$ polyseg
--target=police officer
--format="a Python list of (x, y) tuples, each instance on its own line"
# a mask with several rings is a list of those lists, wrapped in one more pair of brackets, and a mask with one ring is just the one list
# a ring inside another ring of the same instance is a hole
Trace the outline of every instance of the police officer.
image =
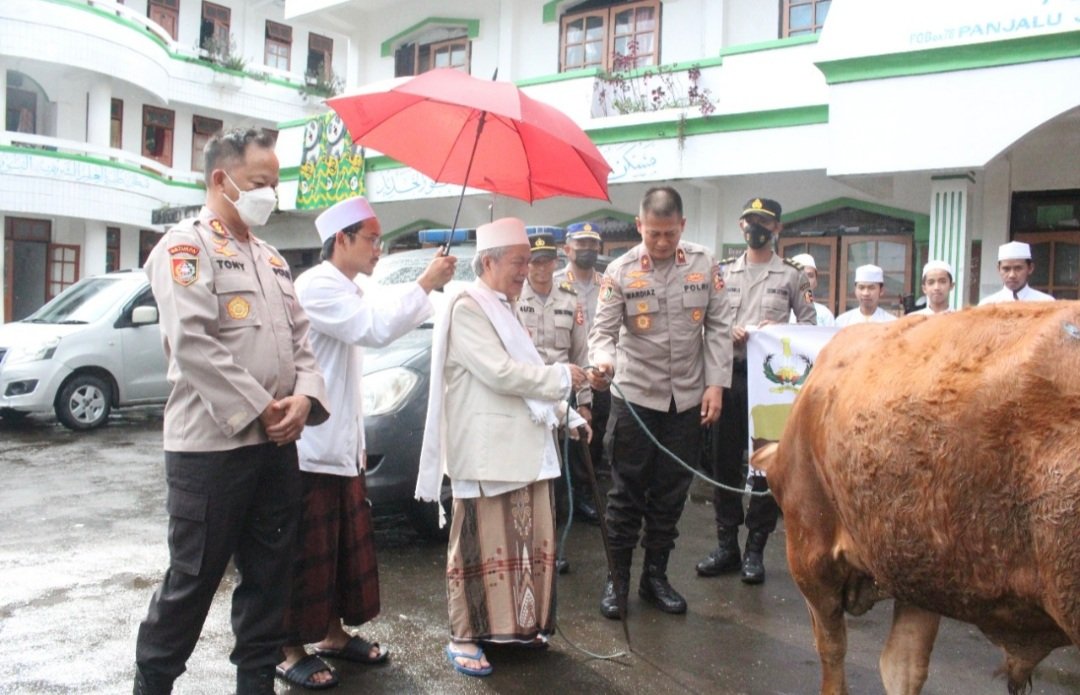
[[(713, 432), (714, 440), (711, 452), (715, 479), (731, 487), (741, 487), (743, 454), (747, 447), (748, 425), (746, 345), (749, 327), (788, 322), (790, 313), (794, 313), (797, 323), (815, 325), (816, 315), (810, 282), (800, 265), (775, 254), (772, 249), (773, 240), (782, 232), (781, 206), (776, 200), (755, 197), (745, 204), (739, 223), (748, 248), (742, 255), (721, 262), (724, 283), (733, 312), (732, 325), (734, 356), (731, 388), (724, 393), (723, 413)], [(771, 496), (752, 496), (745, 518), (748, 529), (745, 557), (740, 557), (738, 530), (744, 519), (741, 495), (714, 487), (714, 504), (719, 546), (695, 567), (700, 576), (711, 576), (742, 570), (742, 582), (757, 584), (764, 581), (763, 552), (768, 536), (775, 528), (780, 510)], [(752, 477), (752, 490), (763, 491), (769, 488), (764, 476), (756, 475)]]
[(594, 388), (602, 388), (611, 376), (621, 392), (612, 395), (614, 429), (611, 486), (605, 511), (614, 566), (603, 593), (600, 612), (608, 618), (619, 618), (618, 606), (628, 593), (631, 558), (644, 521), (645, 563), (638, 594), (667, 613), (685, 613), (686, 600), (668, 583), (666, 569), (693, 474), (660, 451), (639, 427), (628, 410), (630, 403), (660, 442), (684, 461), (693, 462), (699, 455), (702, 427), (719, 418), (723, 391), (730, 383), (732, 354), (726, 295), (712, 256), (700, 245), (680, 241), (685, 225), (681, 197), (671, 186), (647, 190), (635, 222), (643, 241), (607, 267), (600, 290), (596, 319), (589, 338), (590, 363), (598, 368), (589, 372)]
[[(585, 310), (585, 324), (586, 334), (590, 330), (595, 316), (599, 291), (603, 275), (595, 269), (601, 247), (601, 236), (596, 228), (589, 222), (578, 222), (566, 226), (566, 242), (563, 249), (569, 260), (566, 267), (555, 272), (554, 281), (557, 285), (567, 281), (576, 290), (578, 298)], [(591, 390), (591, 407), (581, 415), (589, 421), (591, 414), (592, 439), (589, 444), (590, 455), (598, 474), (606, 471), (605, 452), (605, 432), (610, 410), (610, 390)], [(589, 495), (575, 495), (575, 515), (594, 523), (599, 521), (599, 513)]]
[[(545, 364), (570, 363), (583, 367), (587, 365), (587, 332), (584, 309), (573, 286), (567, 281), (555, 283), (553, 278), (557, 257), (557, 247), (551, 234), (539, 233), (530, 236), (530, 258), (527, 277), (517, 304), (519, 319), (526, 329)], [(576, 445), (570, 447), (571, 478), (575, 503), (589, 495), (588, 478)], [(592, 391), (587, 384), (575, 394), (577, 412), (588, 422)], [(559, 572), (564, 573), (570, 568), (565, 559), (559, 558)]]
[(236, 643), (230, 659), (237, 667), (237, 695), (271, 695), (285, 635), (283, 621), (290, 583), (301, 490), (296, 443), (305, 424), (319, 424), (327, 419), (325, 385), (307, 339), (308, 321), (297, 300), (288, 266), (274, 248), (252, 235), (253, 228), (264, 225), (275, 205), (279, 168), (272, 136), (259, 128), (218, 133), (205, 145), (206, 204), (196, 218), (185, 220), (166, 233), (152, 251), (145, 267), (158, 305), (172, 391), (163, 413), (170, 565), (137, 634), (135, 694), (168, 694), (196, 644), (219, 583), (231, 559), (240, 575), (231, 606)]

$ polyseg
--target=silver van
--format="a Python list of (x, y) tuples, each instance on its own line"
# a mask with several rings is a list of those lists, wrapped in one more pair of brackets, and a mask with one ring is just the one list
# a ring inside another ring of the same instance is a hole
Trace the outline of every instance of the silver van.
[(33, 413), (54, 412), (59, 421), (73, 430), (89, 430), (105, 424), (113, 407), (165, 403), (170, 391), (156, 304), (145, 273), (139, 268), (87, 278), (75, 283), (24, 320), (0, 325), (0, 417), (14, 421)]

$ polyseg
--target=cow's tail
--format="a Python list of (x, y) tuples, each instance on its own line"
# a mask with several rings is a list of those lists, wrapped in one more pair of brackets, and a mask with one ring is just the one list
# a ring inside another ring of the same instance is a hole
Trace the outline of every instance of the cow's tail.
[(775, 459), (778, 447), (778, 443), (772, 442), (755, 451), (751, 459), (751, 463), (754, 468), (761, 470), (768, 474), (770, 466)]

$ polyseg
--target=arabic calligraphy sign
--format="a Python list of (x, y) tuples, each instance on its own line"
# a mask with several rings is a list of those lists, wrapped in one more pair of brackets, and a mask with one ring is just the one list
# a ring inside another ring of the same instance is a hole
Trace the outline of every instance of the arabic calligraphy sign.
[(361, 148), (353, 143), (339, 116), (332, 112), (310, 120), (305, 127), (296, 203), (296, 209), (322, 209), (342, 200), (364, 194), (365, 159)]

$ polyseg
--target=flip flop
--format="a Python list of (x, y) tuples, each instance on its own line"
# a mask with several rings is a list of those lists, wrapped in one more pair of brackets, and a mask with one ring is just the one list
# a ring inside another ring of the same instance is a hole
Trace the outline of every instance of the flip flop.
[(484, 658), (484, 653), (481, 647), (477, 644), (475, 653), (470, 653), (456, 649), (450, 643), (446, 647), (446, 653), (455, 671), (467, 675), (475, 677), (481, 677), (489, 675), (493, 672), (493, 667), (489, 664), (488, 666), (479, 668), (469, 668), (457, 662), (456, 659), (461, 658), (479, 661)]
[[(323, 690), (337, 686), (339, 682), (332, 668), (316, 655), (307, 655), (287, 670), (278, 665), (275, 670), (277, 676), (288, 683), (312, 690)], [(313, 680), (313, 676), (322, 671), (328, 671), (331, 676), (330, 680), (323, 682), (317, 682)]]
[[(378, 642), (370, 642), (358, 636), (352, 636), (342, 648), (315, 648), (315, 654), (321, 657), (345, 660), (363, 664), (377, 664), (385, 662), (389, 655), (389, 649), (382, 649)], [(379, 655), (373, 658), (369, 655), (373, 647), (379, 650)]]

